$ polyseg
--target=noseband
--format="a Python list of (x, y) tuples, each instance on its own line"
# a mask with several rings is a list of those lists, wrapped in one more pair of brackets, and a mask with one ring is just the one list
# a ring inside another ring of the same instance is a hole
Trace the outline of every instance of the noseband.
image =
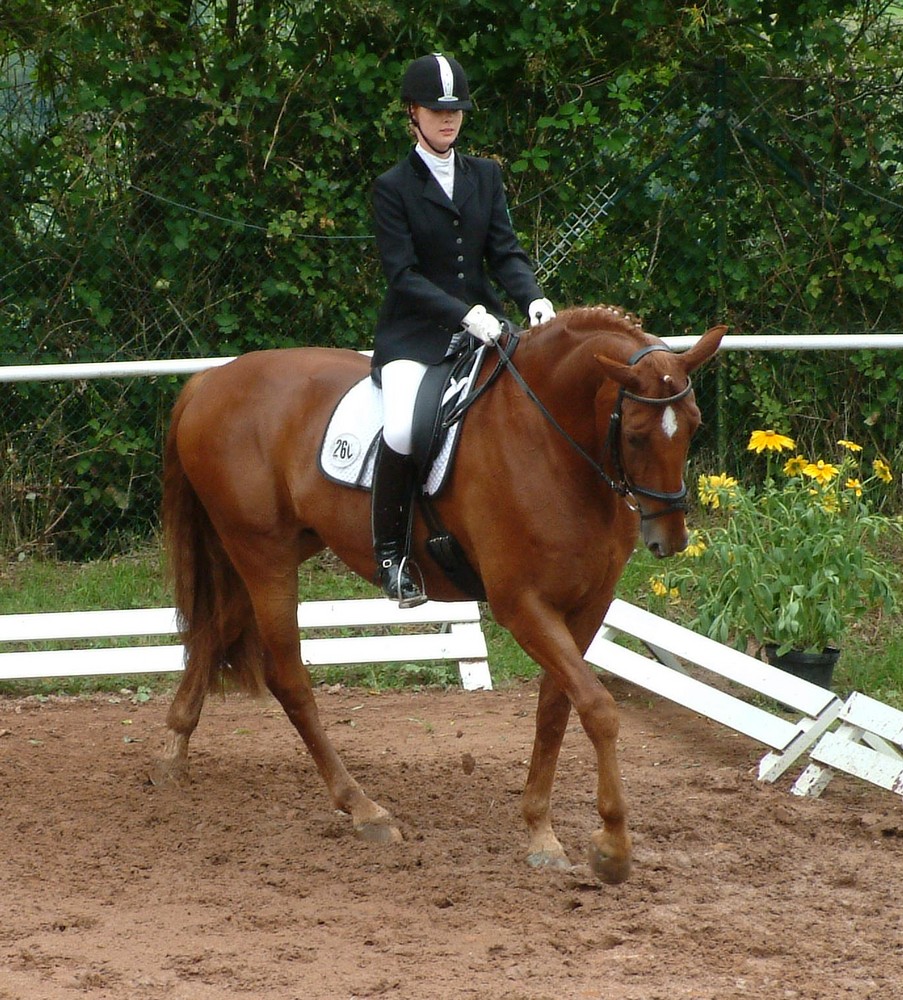
[[(506, 367), (527, 395), (541, 411), (546, 419), (593, 469), (614, 492), (628, 500), (628, 505), (640, 514), (641, 520), (650, 520), (673, 513), (687, 511), (686, 497), (688, 492), (686, 484), (682, 479), (681, 488), (675, 492), (665, 492), (639, 486), (632, 481), (623, 466), (621, 445), (622, 403), (625, 398), (646, 405), (664, 407), (682, 400), (692, 391), (692, 383), (689, 379), (686, 387), (680, 392), (668, 397), (660, 398), (643, 396), (633, 393), (621, 385), (611, 416), (603, 456), (609, 452), (618, 479), (613, 479), (568, 433), (556, 420), (526, 382), (514, 365), (512, 358), (514, 344), (505, 350), (497, 343), (500, 359), (500, 367)], [(673, 352), (667, 346), (653, 344), (638, 350), (626, 362), (628, 366), (632, 366), (649, 353), (657, 351)], [(639, 496), (665, 503), (664, 509), (649, 514), (642, 512), (635, 498)]]

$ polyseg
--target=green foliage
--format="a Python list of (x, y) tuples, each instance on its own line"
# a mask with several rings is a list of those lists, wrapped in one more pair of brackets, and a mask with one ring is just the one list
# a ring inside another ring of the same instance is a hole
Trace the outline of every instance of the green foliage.
[[(775, 645), (782, 654), (791, 649), (818, 652), (839, 644), (852, 624), (874, 609), (893, 612), (903, 578), (898, 567), (881, 552), (880, 544), (888, 534), (903, 536), (903, 521), (881, 513), (881, 488), (891, 481), (891, 471), (881, 459), (875, 460), (869, 477), (860, 468), (858, 444), (840, 441), (842, 456), (836, 464), (797, 456), (786, 463), (780, 480), (769, 466), (762, 486), (745, 486), (726, 475), (699, 477), (700, 499), (713, 510), (713, 523), (701, 533), (674, 570), (665, 572), (655, 586), (661, 596), (689, 598), (697, 612), (693, 625), (709, 637), (744, 649), (751, 640), (758, 646)], [(749, 448), (777, 450), (795, 449), (795, 442), (784, 436), (754, 431)]]
[[(173, 0), (144, 6), (14, 0), (0, 17), (0, 200), (0, 364), (227, 355), (295, 343), (368, 347), (383, 284), (372, 238), (369, 193), (371, 179), (401, 156), (410, 141), (396, 91), (407, 60), (435, 48), (454, 52), (468, 68), (476, 106), (465, 125), (461, 147), (502, 161), (515, 226), (541, 263), (589, 201), (608, 205), (543, 280), (556, 304), (619, 302), (661, 335), (695, 333), (720, 320), (736, 333), (899, 331), (903, 272), (898, 13), (859, 1), (679, 4), (446, 0), (414, 17), (398, 0), (202, 4)], [(4, 550), (53, 543), (67, 555), (92, 554), (153, 529), (142, 523), (159, 499), (154, 474), (170, 392), (155, 395), (154, 387), (89, 391), (79, 385), (63, 403), (60, 388), (16, 389), (10, 409), (0, 408), (0, 441), (22, 461), (0, 479), (12, 515), (0, 531)], [(837, 431), (866, 439), (898, 465), (903, 438), (897, 393), (903, 362), (898, 355), (794, 360), (808, 392), (787, 399), (786, 358), (730, 356), (721, 375), (701, 377), (711, 435), (700, 443), (727, 462), (724, 441), (758, 418), (789, 425), (804, 440)], [(32, 472), (41, 466), (31, 426), (52, 444), (48, 480), (30, 501)], [(37, 510), (66, 517), (51, 533), (37, 526)]]
[(160, 446), (165, 419), (178, 389), (176, 381), (136, 379), (123, 382), (110, 380), (75, 383), (16, 383), (6, 394), (5, 462), (0, 471), (0, 549), (13, 559), (37, 552), (67, 559), (130, 551), (136, 543), (154, 535), (159, 504)]

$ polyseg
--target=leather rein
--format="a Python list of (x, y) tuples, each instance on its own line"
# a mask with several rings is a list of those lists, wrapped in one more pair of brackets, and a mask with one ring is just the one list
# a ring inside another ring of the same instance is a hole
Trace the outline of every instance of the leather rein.
[[(692, 383), (689, 379), (686, 387), (678, 393), (662, 398), (640, 396), (620, 386), (610, 419), (603, 457), (609, 453), (618, 479), (612, 478), (598, 462), (576, 442), (559, 423), (527, 383), (512, 361), (518, 340), (517, 333), (510, 335), (508, 346), (504, 348), (496, 342), (499, 358), (496, 368), (487, 383), (495, 380), (502, 369), (507, 369), (528, 397), (537, 407), (547, 421), (590, 466), (599, 477), (617, 494), (626, 499), (631, 509), (640, 513), (641, 520), (650, 520), (676, 512), (685, 512), (688, 508), (686, 500), (688, 489), (683, 479), (679, 490), (672, 492), (660, 491), (640, 486), (632, 481), (623, 466), (621, 446), (622, 404), (627, 399), (647, 405), (665, 407), (684, 399), (692, 390)], [(638, 350), (626, 362), (631, 367), (649, 353), (659, 351), (673, 352), (667, 346), (653, 344)], [(636, 500), (638, 496), (666, 504), (663, 509), (649, 514), (642, 512)]]

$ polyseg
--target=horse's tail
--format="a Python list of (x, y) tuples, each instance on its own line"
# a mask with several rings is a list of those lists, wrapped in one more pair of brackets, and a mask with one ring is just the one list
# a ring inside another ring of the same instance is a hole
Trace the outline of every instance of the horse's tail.
[(162, 519), (168, 578), (173, 589), (179, 627), (185, 648), (185, 669), (200, 690), (217, 690), (225, 681), (256, 695), (264, 690), (263, 650), (247, 589), (225, 551), (207, 512), (185, 473), (177, 446), (178, 425), (201, 377), (197, 376), (186, 385), (173, 410), (164, 452)]

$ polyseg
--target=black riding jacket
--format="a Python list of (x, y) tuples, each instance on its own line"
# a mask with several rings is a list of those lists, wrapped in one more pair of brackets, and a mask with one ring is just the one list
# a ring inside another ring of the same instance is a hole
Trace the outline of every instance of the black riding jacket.
[(529, 259), (517, 240), (508, 213), (501, 169), (495, 161), (456, 153), (453, 200), (449, 199), (417, 152), (412, 149), (408, 157), (376, 179), (373, 188), (373, 206), (377, 243), (388, 287), (377, 322), (373, 367), (401, 358), (436, 364), (445, 356), (451, 339), (472, 306), (480, 303), (501, 320), (504, 316), (503, 305), (489, 277), (503, 289), (525, 316), (530, 302), (543, 296)]

